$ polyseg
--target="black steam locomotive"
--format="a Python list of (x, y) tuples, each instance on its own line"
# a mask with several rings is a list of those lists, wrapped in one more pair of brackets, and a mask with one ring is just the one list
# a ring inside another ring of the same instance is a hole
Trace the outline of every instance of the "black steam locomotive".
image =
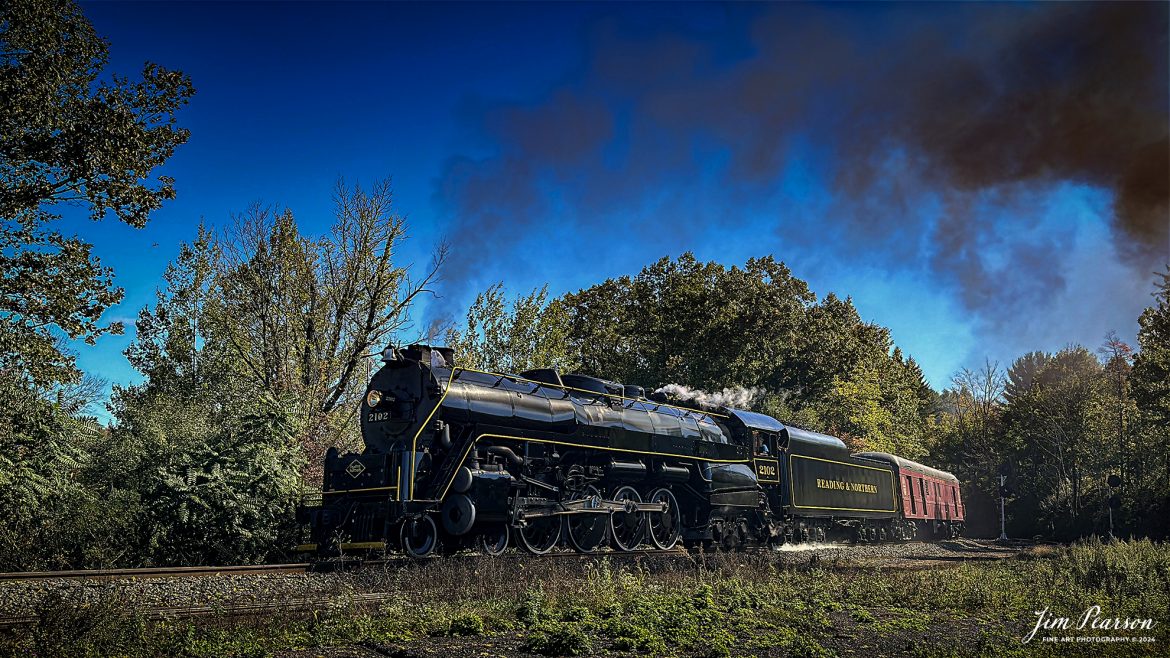
[(358, 454), (326, 454), (322, 504), (301, 509), (301, 520), (309, 525), (312, 543), (301, 547), (325, 555), (365, 549), (398, 550), (416, 557), (471, 547), (495, 556), (512, 544), (538, 555), (563, 544), (585, 554), (604, 547), (625, 552), (645, 545), (667, 550), (679, 543), (725, 549), (806, 541), (874, 541), (957, 536), (963, 525), (964, 511), (955, 476), (885, 453), (850, 453), (841, 439), (785, 425), (768, 416), (737, 409), (668, 404), (663, 398), (649, 399), (642, 388), (544, 368), (511, 375), (452, 367), (455, 355), (447, 348), (416, 345), (384, 352), (384, 366), (372, 377), (360, 414), (365, 450)]

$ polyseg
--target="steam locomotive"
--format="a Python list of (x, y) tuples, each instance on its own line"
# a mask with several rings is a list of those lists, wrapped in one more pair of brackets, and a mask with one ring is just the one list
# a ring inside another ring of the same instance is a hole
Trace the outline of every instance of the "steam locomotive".
[(321, 503), (299, 509), (312, 539), (300, 549), (325, 555), (364, 550), (393, 550), (417, 557), (469, 548), (494, 556), (514, 545), (538, 555), (564, 544), (583, 554), (603, 549), (630, 551), (644, 545), (666, 550), (680, 544), (726, 550), (803, 541), (874, 541), (956, 537), (963, 529), (964, 507), (955, 476), (884, 452), (851, 453), (840, 439), (783, 424), (772, 417), (739, 409), (668, 402), (659, 395), (648, 397), (642, 388), (552, 369), (536, 369), (513, 375), (455, 367), (452, 349), (417, 344), (383, 352), (383, 367), (372, 377), (360, 410), (364, 452), (326, 455)]

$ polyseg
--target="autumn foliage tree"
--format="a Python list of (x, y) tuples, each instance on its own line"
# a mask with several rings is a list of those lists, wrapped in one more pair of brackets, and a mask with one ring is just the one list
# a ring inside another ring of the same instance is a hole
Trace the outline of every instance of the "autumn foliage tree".
[(399, 254), (407, 229), (405, 219), (395, 211), (389, 180), (382, 180), (368, 190), (339, 182), (334, 192), (334, 220), (329, 232), (317, 238), (302, 235), (291, 211), (278, 212), (257, 206), (244, 213), (219, 240), (222, 255), (216, 265), (214, 293), (207, 317), (208, 327), (227, 352), (225, 367), (238, 378), (284, 402), (294, 413), (313, 455), (344, 438), (353, 439), (353, 419), (368, 378), (371, 361), (410, 320), (410, 307), (419, 296), (428, 293), (446, 254), (441, 245), (429, 266), (416, 276)]
[(177, 123), (177, 114), (195, 91), (184, 74), (147, 62), (138, 81), (117, 75), (103, 78), (109, 50), (75, 4), (66, 0), (9, 0), (0, 4), (0, 324), (0, 369), (42, 387), (78, 377), (71, 356), (59, 348), (59, 335), (92, 343), (103, 333), (122, 331), (119, 324), (101, 322), (103, 312), (122, 298), (122, 291), (113, 284), (113, 272), (100, 264), (86, 241), (54, 229), (55, 210), (62, 202), (82, 205), (96, 221), (110, 215), (134, 227), (144, 227), (151, 213), (176, 194), (170, 177), (152, 175), (189, 136)]
[(446, 345), (454, 349), (456, 365), (467, 368), (516, 373), (539, 367), (556, 367), (567, 373), (579, 369), (578, 357), (570, 350), (568, 343), (568, 311), (562, 299), (549, 299), (546, 286), (510, 300), (502, 283), (497, 283), (478, 295), (468, 309), (465, 325), (449, 328), (446, 334)]
[(57, 224), (63, 204), (79, 208), (96, 221), (111, 216), (136, 228), (175, 193), (172, 180), (154, 173), (188, 137), (178, 123), (178, 113), (194, 92), (188, 77), (148, 62), (137, 80), (105, 73), (109, 49), (74, 3), (66, 0), (7, 0), (0, 4), (0, 401), (0, 515), (7, 519), (0, 533), (0, 569), (98, 565), (131, 553), (129, 520), (135, 502), (120, 494), (106, 495), (86, 475), (100, 469), (97, 453), (108, 443), (108, 430), (81, 414), (93, 397), (93, 380), (82, 377), (68, 344), (70, 338), (91, 344), (103, 334), (121, 332), (120, 323), (103, 321), (102, 314), (123, 297), (110, 269), (101, 264), (85, 239), (64, 233)]

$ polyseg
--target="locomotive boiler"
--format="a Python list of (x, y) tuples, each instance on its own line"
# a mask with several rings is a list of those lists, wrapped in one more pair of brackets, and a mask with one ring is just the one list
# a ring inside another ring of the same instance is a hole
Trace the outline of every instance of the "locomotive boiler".
[(714, 408), (648, 398), (642, 388), (552, 369), (532, 370), (513, 375), (458, 368), (451, 349), (421, 345), (385, 351), (382, 368), (372, 377), (360, 410), (364, 451), (326, 454), (321, 504), (302, 508), (299, 517), (310, 526), (311, 543), (301, 547), (325, 556), (353, 550), (399, 550), (414, 557), (471, 548), (493, 556), (513, 545), (539, 555), (562, 545), (586, 554), (604, 548), (627, 552), (643, 545), (667, 550), (679, 544), (725, 549), (813, 540), (881, 541), (958, 535), (964, 521), (957, 480), (947, 474), (886, 453), (851, 454), (840, 439), (788, 426), (766, 415), (726, 407)]

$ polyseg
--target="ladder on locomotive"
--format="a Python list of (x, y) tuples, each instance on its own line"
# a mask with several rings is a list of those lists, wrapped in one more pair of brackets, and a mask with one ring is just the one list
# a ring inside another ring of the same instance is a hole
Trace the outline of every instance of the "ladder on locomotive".
[(446, 459), (442, 465), (434, 471), (425, 496), (425, 500), (439, 500), (452, 484), (458, 470), (467, 460), (471, 454), (471, 445), (476, 439), (478, 432), (472, 431), (471, 427), (462, 431), (458, 437), (453, 438), (449, 452), (450, 458)]

